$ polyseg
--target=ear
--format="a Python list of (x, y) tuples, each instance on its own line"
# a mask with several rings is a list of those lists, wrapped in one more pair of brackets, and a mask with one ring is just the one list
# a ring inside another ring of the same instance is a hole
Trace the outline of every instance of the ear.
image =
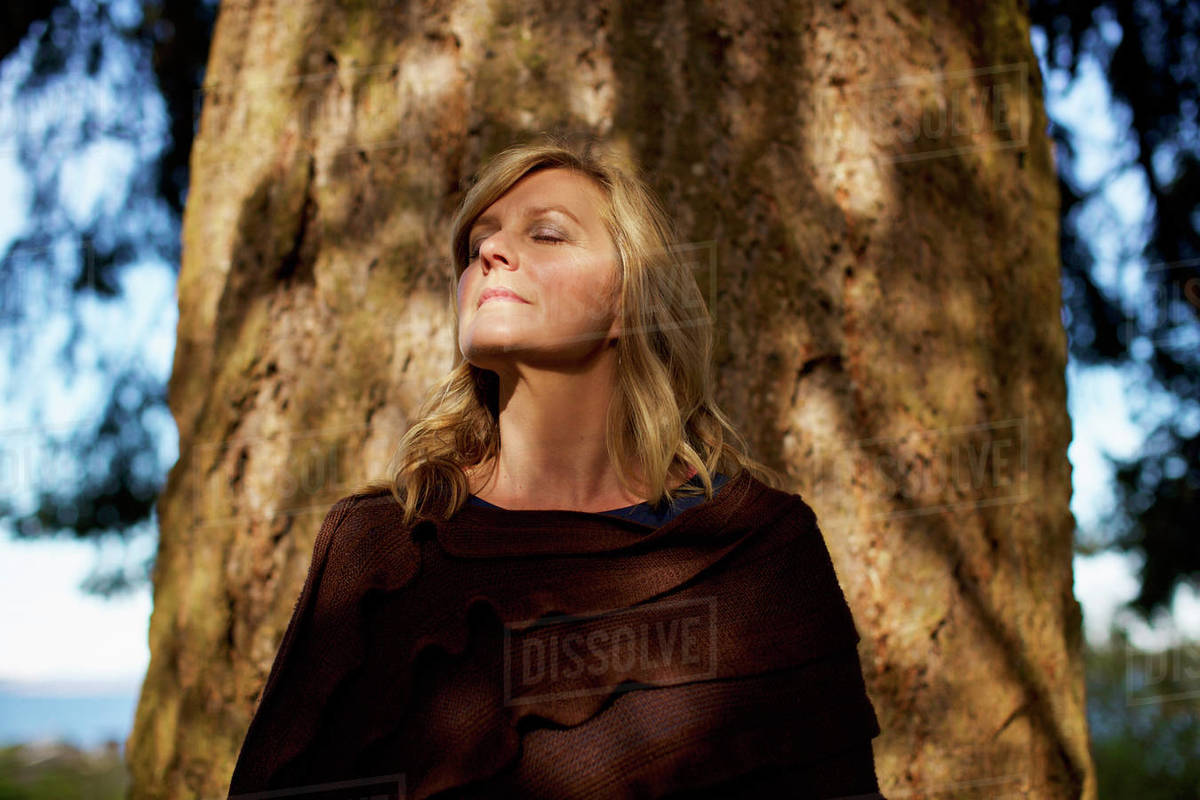
[(611, 296), (615, 301), (615, 309), (613, 315), (613, 319), (605, 338), (610, 341), (610, 346), (615, 345), (615, 341), (620, 337), (623, 331), (622, 320), (623, 307), (624, 303), (622, 293), (618, 284), (611, 289)]
[(622, 327), (620, 327), (620, 319), (612, 319), (612, 325), (608, 326), (608, 334), (606, 337), (613, 347), (616, 347), (617, 341), (622, 333)]
[(618, 305), (618, 310), (614, 317), (605, 338), (609, 341), (609, 346), (616, 346), (617, 341), (623, 333), (623, 327), (621, 321), (620, 308)]

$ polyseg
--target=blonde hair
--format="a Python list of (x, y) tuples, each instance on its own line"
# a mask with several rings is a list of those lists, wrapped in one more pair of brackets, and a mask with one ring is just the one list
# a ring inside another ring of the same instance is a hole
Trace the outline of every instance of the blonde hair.
[[(781, 474), (749, 456), (747, 445), (713, 399), (712, 322), (697, 281), (680, 254), (674, 225), (636, 169), (592, 136), (574, 137), (559, 133), (508, 147), (484, 165), (459, 207), (451, 225), (452, 297), (457, 295), (457, 281), (469, 263), (469, 230), (478, 216), (522, 178), (543, 168), (568, 168), (592, 179), (607, 200), (599, 212), (617, 249), (621, 334), (617, 342), (618, 376), (606, 423), (606, 447), (622, 488), (654, 503), (677, 496), (713, 495), (712, 475), (720, 470), (732, 479), (746, 469), (773, 488), (783, 485)], [(406, 526), (419, 517), (449, 519), (466, 503), (471, 493), (467, 470), (486, 462), (494, 469), (500, 451), (497, 376), (468, 362), (459, 350), (454, 367), (429, 392), (394, 454), (390, 480), (368, 482), (358, 493), (389, 491), (403, 507)], [(683, 476), (690, 467), (695, 469), (704, 486), (684, 485), (673, 491), (666, 487), (669, 475)], [(625, 467), (634, 464), (648, 484), (635, 489)], [(455, 338), (458, 342), (459, 321), (455, 304)]]

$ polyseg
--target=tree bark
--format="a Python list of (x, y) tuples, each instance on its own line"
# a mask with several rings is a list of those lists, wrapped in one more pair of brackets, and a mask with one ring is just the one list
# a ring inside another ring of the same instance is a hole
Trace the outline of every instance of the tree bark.
[(161, 532), (150, 633), (151, 659), (127, 749), (136, 798), (223, 797), (240, 744), (305, 575), (317, 526), (331, 504), (365, 478), (380, 476), (424, 389), (452, 363), (447, 226), (470, 176), (490, 155), (527, 133), (564, 124), (610, 136), (641, 163), (689, 242), (718, 327), (719, 398), (762, 458), (784, 469), (817, 514), (862, 636), (859, 653), (883, 732), (874, 745), (884, 795), (1096, 797), (1085, 713), (1080, 609), (1073, 595), (1065, 336), (1060, 317), (1057, 182), (1025, 7), (1021, 3), (779, 2), (492, 4), (243, 1), (223, 3), (216, 23), (184, 221), (178, 342), (168, 399), (179, 428), (180, 455), (158, 504)]

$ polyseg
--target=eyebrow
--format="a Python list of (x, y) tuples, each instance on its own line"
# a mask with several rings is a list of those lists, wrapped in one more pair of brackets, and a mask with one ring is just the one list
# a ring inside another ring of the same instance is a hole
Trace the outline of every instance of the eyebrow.
[[(529, 218), (550, 211), (555, 211), (563, 213), (581, 227), (584, 227), (578, 218), (569, 210), (565, 206), (554, 204), (556, 205), (547, 205), (535, 206), (527, 208), (523, 216)], [(495, 219), (493, 214), (488, 213), (481, 216), (475, 220), (468, 232), (468, 234), (474, 233), (477, 227), (485, 223), (491, 222)]]

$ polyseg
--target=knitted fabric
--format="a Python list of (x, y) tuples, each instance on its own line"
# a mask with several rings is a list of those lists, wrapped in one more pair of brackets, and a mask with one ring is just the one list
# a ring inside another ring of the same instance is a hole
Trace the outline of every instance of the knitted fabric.
[(469, 503), (448, 521), (422, 520), (406, 529), (399, 507), (388, 493), (347, 496), (331, 507), (317, 535), (309, 571), (239, 754), (230, 787), (232, 797), (263, 790), (292, 789), (285, 797), (334, 797), (316, 788), (338, 781), (358, 785), (378, 776), (399, 776), (404, 800), (499, 797), (560, 798), (733, 798), (749, 788), (759, 797), (879, 797), (870, 741), (881, 732), (864, 684), (856, 647), (859, 637), (813, 511), (799, 495), (774, 490), (743, 471), (732, 477), (713, 498), (685, 509), (660, 527), (607, 514), (561, 510), (511, 510)]

